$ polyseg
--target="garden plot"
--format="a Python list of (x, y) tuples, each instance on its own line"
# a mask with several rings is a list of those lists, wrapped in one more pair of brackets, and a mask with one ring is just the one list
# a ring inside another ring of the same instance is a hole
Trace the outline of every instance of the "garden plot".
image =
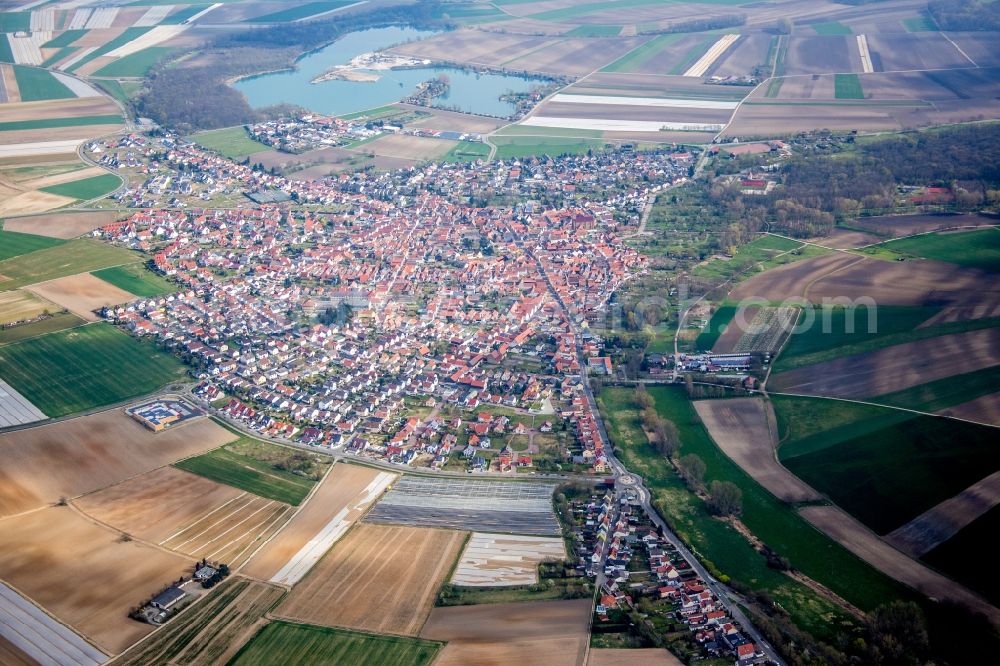
[(486, 480), (437, 479), (407, 476), (401, 479), (369, 513), (365, 518), (366, 522), (397, 524), (537, 535), (557, 535), (561, 532), (552, 507), (552, 494), (555, 486), (549, 484)]
[(453, 584), (463, 586), (499, 586), (530, 585), (538, 582), (538, 567), (541, 562), (552, 560), (562, 560), (566, 558), (565, 544), (561, 538), (516, 536), (476, 532), (471, 535), (451, 580)]
[(418, 634), (433, 606), (437, 591), (455, 562), (465, 536), (459, 531), (396, 526), (362, 524), (355, 527), (292, 591), (273, 613), (278, 616), (313, 624), (344, 627), (374, 632), (414, 636)]
[(296, 583), (363, 514), (380, 493), (395, 479), (396, 475), (361, 466), (337, 463), (306, 502), (285, 527), (252, 557), (245, 569), (248, 575), (289, 585)]
[(39, 664), (58, 664), (62, 666), (96, 666), (107, 661), (107, 656), (70, 629), (57, 621), (5, 584), (0, 581), (0, 635)]

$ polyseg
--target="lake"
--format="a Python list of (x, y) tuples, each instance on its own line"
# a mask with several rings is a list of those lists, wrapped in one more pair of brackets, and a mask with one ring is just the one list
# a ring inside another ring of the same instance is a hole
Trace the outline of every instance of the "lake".
[(333, 80), (312, 84), (312, 80), (335, 65), (346, 64), (359, 54), (378, 50), (403, 42), (429, 37), (437, 33), (410, 28), (388, 27), (350, 33), (325, 47), (305, 55), (298, 61), (296, 70), (265, 74), (240, 80), (234, 86), (243, 93), (252, 107), (256, 108), (285, 103), (297, 105), (325, 115), (342, 115), (394, 103), (413, 92), (417, 85), (442, 73), (447, 74), (451, 84), (448, 94), (434, 99), (433, 105), (484, 115), (507, 116), (513, 112), (514, 106), (500, 100), (498, 96), (507, 91), (526, 92), (541, 82), (514, 76), (474, 73), (446, 67), (429, 67), (414, 69), (380, 71), (381, 78), (376, 82), (360, 82)]

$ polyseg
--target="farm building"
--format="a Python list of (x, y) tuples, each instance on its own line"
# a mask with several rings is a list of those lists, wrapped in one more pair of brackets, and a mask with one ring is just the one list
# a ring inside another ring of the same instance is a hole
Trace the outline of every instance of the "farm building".
[(177, 587), (170, 587), (165, 590), (152, 599), (150, 604), (155, 607), (162, 610), (168, 610), (187, 596), (185, 591)]

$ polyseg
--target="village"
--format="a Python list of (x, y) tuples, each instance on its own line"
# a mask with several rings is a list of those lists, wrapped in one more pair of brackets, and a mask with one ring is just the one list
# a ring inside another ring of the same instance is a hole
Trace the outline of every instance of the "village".
[[(629, 149), (596, 155), (493, 164), (435, 165), (384, 174), (360, 173), (316, 183), (293, 181), (254, 170), (169, 138), (145, 141), (133, 135), (100, 150), (108, 162), (141, 164), (150, 176), (140, 188), (126, 190), (122, 199), (144, 202), (192, 182), (208, 190), (240, 186), (285, 194), (291, 202), (321, 201), (323, 212), (272, 205), (253, 209), (151, 209), (96, 230), (93, 235), (149, 254), (151, 267), (177, 284), (177, 292), (105, 309), (104, 318), (180, 354), (200, 382), (193, 394), (223, 418), (261, 435), (330, 448), (391, 463), (457, 471), (510, 473), (606, 471), (608, 465), (597, 423), (584, 396), (585, 373), (611, 374), (611, 361), (601, 355), (602, 340), (586, 330), (587, 319), (602, 311), (618, 286), (644, 271), (645, 259), (621, 240), (636, 225), (649, 194), (685, 178), (692, 158), (683, 151), (634, 152)], [(480, 207), (469, 204), (476, 199), (516, 205)], [(576, 187), (585, 184), (590, 197), (577, 197)]]

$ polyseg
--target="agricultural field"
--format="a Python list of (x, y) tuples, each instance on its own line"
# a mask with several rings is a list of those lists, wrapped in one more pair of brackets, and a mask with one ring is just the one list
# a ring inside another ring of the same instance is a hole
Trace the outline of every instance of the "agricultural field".
[(50, 72), (37, 68), (14, 65), (13, 69), (17, 82), (21, 102), (30, 102), (50, 100), (68, 99), (77, 98), (76, 94)]
[(361, 517), (375, 499), (397, 476), (362, 466), (337, 463), (324, 478), (309, 501), (292, 518), (282, 531), (253, 556), (245, 568), (246, 574), (282, 584), (294, 585)]
[(166, 584), (190, 570), (193, 560), (135, 542), (121, 539), (118, 533), (97, 525), (68, 507), (52, 506), (41, 510), (2, 519), (3, 537), (0, 541), (0, 577), (107, 652), (113, 654), (121, 651), (152, 630), (152, 625), (135, 622), (127, 617), (127, 610)]
[(466, 536), (458, 531), (396, 526), (373, 525), (361, 523), (350, 530), (290, 593), (275, 611), (278, 616), (298, 621), (327, 626), (337, 626), (366, 631), (414, 636), (418, 634), (433, 606), (437, 591), (453, 567)]
[(824, 494), (877, 533), (884, 534), (896, 529), (933, 507), (963, 491), (1000, 466), (1000, 457), (992, 443), (996, 430), (986, 426), (899, 411), (888, 408), (816, 399), (773, 396), (780, 440), (779, 457), (782, 464), (812, 487)]
[(602, 648), (591, 648), (588, 666), (617, 666), (626, 662), (632, 666), (682, 666), (683, 662), (666, 649), (658, 648), (636, 648), (632, 649)]
[(76, 666), (98, 666), (106, 661), (106, 655), (88, 643), (81, 637), (5, 584), (0, 582), (0, 627), (4, 627), (0, 639), (0, 661), (7, 666), (32, 666), (49, 662), (56, 657)]
[(322, 14), (329, 13), (352, 4), (354, 0), (321, 0), (282, 10), (246, 20), (250, 23), (281, 23), (301, 21)]
[(162, 295), (176, 291), (177, 287), (159, 275), (145, 268), (143, 264), (137, 263), (136, 264), (120, 266), (95, 271), (91, 274), (99, 279), (138, 297), (152, 297)]
[(927, 564), (980, 593), (995, 606), (1000, 598), (996, 577), (978, 575), (984, 565), (988, 566), (991, 549), (988, 545), (995, 537), (1000, 515), (1000, 508), (995, 507), (963, 529), (950, 539), (924, 555), (922, 559)]
[(285, 593), (284, 589), (264, 583), (237, 577), (224, 582), (215, 589), (208, 598), (174, 619), (149, 639), (128, 650), (114, 662), (121, 666), (144, 666), (155, 663), (180, 663), (195, 666), (209, 666), (228, 662), (244, 644), (252, 638), (265, 621), (264, 617), (278, 602)]
[[(296, 506), (309, 494), (316, 483), (317, 479), (295, 473), (289, 466), (298, 458), (302, 458), (304, 465), (312, 466), (308, 461), (309, 456), (289, 448), (245, 438), (237, 442), (195, 457), (179, 461), (175, 466), (194, 474), (277, 501)], [(249, 447), (239, 447), (244, 440), (253, 444)]]
[(791, 503), (821, 500), (819, 493), (807, 486), (779, 463), (775, 456), (778, 442), (774, 414), (770, 403), (758, 398), (734, 398), (736, 399), (695, 401), (692, 405), (714, 441), (722, 451), (756, 481), (779, 499)]
[[(69, 313), (57, 313), (50, 317), (28, 324), (23, 324), (15, 327), (0, 330), (0, 346), (8, 345), (13, 343), (47, 334), (80, 326), (86, 324), (84, 320)], [(5, 295), (15, 292), (4, 292)]]
[(996, 227), (971, 231), (926, 234), (889, 241), (873, 248), (882, 251), (887, 251), (905, 257), (915, 257), (947, 262), (991, 272), (1000, 272), (1000, 231)]
[(390, 134), (378, 138), (374, 141), (366, 144), (365, 149), (378, 155), (418, 161), (439, 159), (450, 153), (453, 149), (458, 147), (458, 142), (449, 140), (396, 134)]
[(91, 415), (44, 425), (25, 430), (0, 434), (0, 480), (0, 516), (7, 516), (40, 508), (55, 503), (62, 497), (71, 498), (90, 493), (145, 473), (174, 461), (215, 447), (232, 439), (231, 433), (205, 418), (162, 433), (154, 433), (126, 415), (123, 410), (115, 409)]
[(950, 334), (896, 345), (873, 351), (845, 356), (828, 361), (772, 375), (767, 385), (771, 391), (806, 395), (828, 396), (857, 399), (893, 393), (941, 379), (989, 367), (1000, 363), (1000, 328), (995, 327)]
[(489, 155), (490, 151), (490, 147), (480, 142), (460, 141), (449, 150), (442, 158), (443, 161), (450, 162), (463, 162), (481, 160), (485, 160)]
[(441, 666), (456, 666), (473, 663), (491, 663), (514, 664), (542, 663), (554, 666), (569, 666), (582, 663), (589, 639), (589, 625), (592, 603), (590, 599), (493, 604), (434, 609), (420, 634), (422, 638), (447, 642), (435, 664)]
[(499, 480), (480, 480), (436, 479), (404, 476), (366, 516), (366, 522), (501, 532), (536, 535), (559, 535), (561, 531), (552, 509), (553, 485)]
[(88, 321), (95, 322), (100, 319), (98, 313), (103, 307), (118, 305), (135, 300), (135, 295), (119, 288), (88, 273), (83, 273), (36, 284), (25, 288), (33, 293)]
[[(700, 350), (712, 350), (720, 338), (730, 329), (730, 325), (740, 306), (736, 304), (722, 303), (715, 311), (695, 341), (695, 349)], [(749, 307), (743, 310), (750, 316)], [(739, 338), (734, 332), (733, 337)]]
[(234, 666), (265, 666), (284, 661), (304, 666), (318, 666), (335, 663), (339, 666), (365, 666), (372, 663), (382, 666), (429, 666), (435, 659), (442, 646), (441, 642), (394, 636), (387, 636), (295, 623), (276, 621), (268, 624), (230, 663)]
[(139, 341), (105, 323), (95, 323), (70, 330), (53, 333), (4, 346), (0, 358), (0, 376), (50, 417), (62, 416), (150, 393), (173, 381), (180, 381), (185, 375), (185, 367), (172, 357), (158, 351), (149, 341)]
[(510, 136), (495, 136), (490, 139), (498, 147), (494, 159), (503, 160), (540, 155), (556, 156), (570, 154), (583, 154), (590, 150), (597, 151), (603, 150), (608, 144), (602, 141), (584, 138), (550, 137), (542, 136), (532, 137)]
[(174, 50), (170, 47), (152, 46), (117, 59), (95, 72), (94, 76), (117, 77), (144, 77), (154, 65)]
[(1, 261), (58, 245), (60, 241), (41, 236), (0, 229), (0, 261)]
[(54, 313), (60, 311), (57, 307), (35, 296), (30, 292), (22, 290), (14, 290), (10, 291), (0, 292), (0, 324), (5, 324), (35, 317), (47, 311)]
[(104, 196), (121, 186), (122, 182), (118, 176), (111, 174), (104, 174), (75, 181), (40, 188), (40, 191), (50, 194), (78, 200), (89, 200)]
[(135, 263), (137, 255), (127, 250), (115, 247), (90, 239), (79, 239), (24, 255), (0, 261), (0, 290), (7, 290), (118, 265)]
[(452, 585), (467, 586), (505, 586), (530, 585), (538, 582), (538, 565), (544, 561), (566, 559), (565, 545), (562, 538), (534, 537), (474, 532), (465, 547), (451, 580)]
[(283, 526), (293, 511), (290, 506), (231, 488), (171, 467), (163, 467), (77, 499), (73, 502), (81, 511), (114, 528), (146, 541), (196, 559), (223, 562), (235, 570), (263, 542)]

